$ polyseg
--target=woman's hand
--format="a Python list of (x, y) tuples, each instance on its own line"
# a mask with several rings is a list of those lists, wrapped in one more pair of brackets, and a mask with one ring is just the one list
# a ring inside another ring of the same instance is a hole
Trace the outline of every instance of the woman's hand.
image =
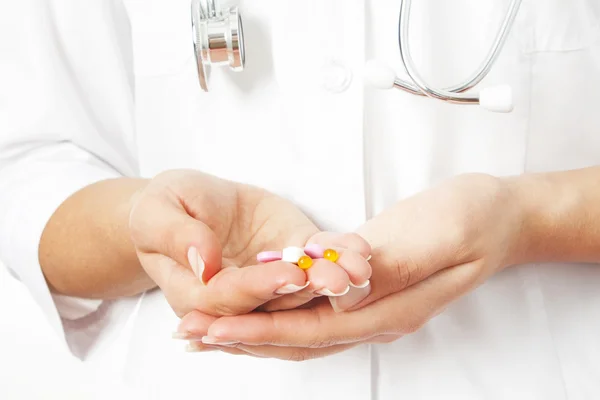
[[(182, 316), (194, 310), (213, 316), (245, 314), (261, 306), (270, 309), (285, 309), (299, 306), (324, 293), (344, 293), (352, 282), (362, 284), (370, 278), (371, 268), (365, 259), (370, 253), (370, 246), (357, 235), (339, 235), (321, 232), (303, 213), (288, 201), (258, 188), (227, 181), (195, 171), (170, 171), (156, 177), (134, 197), (130, 220), (131, 237), (139, 259), (144, 269), (160, 288), (178, 316)], [(291, 263), (279, 262), (257, 265), (256, 257), (261, 251), (281, 249), (288, 246), (304, 247), (308, 243), (317, 243), (325, 247), (336, 247), (341, 255), (339, 264), (320, 259), (306, 272)]]
[[(507, 181), (481, 175), (470, 175), (457, 178), (445, 184), (401, 202), (363, 226), (359, 232), (373, 247), (371, 288), (353, 289), (347, 296), (330, 299), (332, 304), (322, 301), (310, 308), (270, 313), (254, 313), (242, 316), (213, 319), (190, 313), (183, 321), (180, 328), (203, 338), (204, 345), (215, 346), (232, 353), (297, 360), (316, 358), (341, 351), (361, 343), (391, 341), (418, 330), (433, 317), (444, 310), (452, 301), (472, 290), (497, 271), (518, 261), (522, 250), (518, 241), (524, 218), (523, 211)], [(198, 350), (206, 349), (202, 344), (196, 344)]]

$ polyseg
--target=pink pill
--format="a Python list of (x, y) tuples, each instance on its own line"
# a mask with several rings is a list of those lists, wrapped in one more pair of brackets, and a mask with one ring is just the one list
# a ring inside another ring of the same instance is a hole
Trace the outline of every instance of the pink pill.
[(261, 263), (266, 263), (276, 261), (278, 261), (282, 259), (282, 252), (280, 251), (264, 251), (266, 252), (262, 252), (257, 255), (257, 261)]
[(312, 258), (315, 259), (323, 258), (324, 256), (325, 249), (321, 246), (318, 244), (308, 244), (304, 249), (305, 253)]

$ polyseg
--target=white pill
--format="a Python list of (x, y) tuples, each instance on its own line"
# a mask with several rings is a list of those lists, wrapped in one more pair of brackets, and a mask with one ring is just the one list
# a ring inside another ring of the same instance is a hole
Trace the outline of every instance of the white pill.
[(303, 248), (295, 247), (287, 247), (289, 248), (284, 248), (282, 254), (282, 261), (297, 264), (300, 258), (306, 255)]

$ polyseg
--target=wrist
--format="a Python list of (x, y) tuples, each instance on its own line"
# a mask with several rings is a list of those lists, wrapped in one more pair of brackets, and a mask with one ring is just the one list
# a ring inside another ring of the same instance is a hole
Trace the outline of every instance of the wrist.
[(517, 236), (510, 265), (559, 261), (570, 259), (564, 242), (569, 240), (569, 226), (577, 223), (571, 213), (578, 208), (581, 201), (579, 191), (566, 187), (562, 182), (561, 173), (541, 173), (539, 174), (527, 174), (516, 177), (505, 178), (506, 183), (510, 189), (512, 200), (519, 210), (520, 219), (519, 225), (515, 231)]
[(129, 232), (130, 221), (132, 213), (138, 202), (138, 200), (148, 185), (152, 181), (148, 179), (132, 179), (129, 183), (131, 186), (130, 193), (126, 196), (125, 196), (121, 205), (120, 210), (122, 214), (124, 219), (127, 223), (128, 230)]

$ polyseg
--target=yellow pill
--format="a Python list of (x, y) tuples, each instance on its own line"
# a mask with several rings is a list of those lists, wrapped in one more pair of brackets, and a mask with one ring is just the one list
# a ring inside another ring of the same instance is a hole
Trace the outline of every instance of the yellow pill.
[(304, 269), (302, 270), (307, 270), (312, 267), (313, 263), (313, 260), (308, 256), (304, 256), (299, 259), (297, 265), (298, 263), (299, 268)]
[(324, 259), (328, 260), (335, 263), (336, 262), (338, 261), (339, 257), (339, 256), (338, 252), (332, 249), (326, 249), (324, 253)]

